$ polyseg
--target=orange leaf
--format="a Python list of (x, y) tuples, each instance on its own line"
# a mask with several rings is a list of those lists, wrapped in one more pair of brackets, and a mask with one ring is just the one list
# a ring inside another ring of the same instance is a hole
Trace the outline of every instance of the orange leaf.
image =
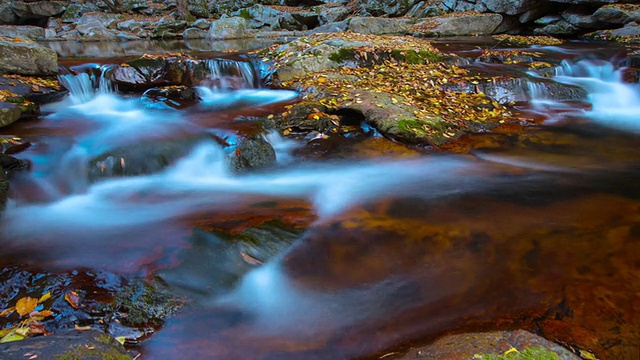
[(46, 335), (47, 333), (45, 325), (38, 322), (34, 322), (29, 324), (29, 334), (44, 334)]
[(53, 312), (49, 310), (43, 310), (41, 311), (33, 312), (28, 315), (31, 317), (48, 317), (53, 315)]
[(16, 304), (16, 311), (20, 314), (18, 315), (23, 316), (34, 311), (38, 303), (38, 299), (32, 298), (27, 296), (27, 297), (20, 298)]
[(79, 299), (79, 295), (74, 291), (71, 292), (66, 294), (65, 295), (64, 299), (75, 309), (79, 308), (78, 307)]

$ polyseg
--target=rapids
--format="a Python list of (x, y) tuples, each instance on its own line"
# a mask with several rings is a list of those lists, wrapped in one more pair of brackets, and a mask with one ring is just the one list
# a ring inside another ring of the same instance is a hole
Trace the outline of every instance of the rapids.
[[(194, 302), (139, 348), (147, 358), (281, 358), (314, 359), (376, 357), (391, 349), (460, 329), (476, 329), (493, 320), (539, 330), (545, 337), (570, 342), (580, 335), (554, 327), (545, 314), (556, 314), (558, 304), (567, 303), (577, 317), (567, 323), (577, 329), (597, 327), (584, 341), (598, 338), (630, 344), (635, 333), (627, 328), (640, 325), (640, 312), (633, 309), (597, 328), (602, 316), (593, 313), (608, 301), (610, 312), (638, 299), (640, 283), (632, 270), (637, 269), (640, 193), (639, 180), (640, 86), (621, 81), (623, 69), (613, 59), (573, 60), (576, 50), (559, 48), (541, 49), (564, 56), (552, 80), (585, 88), (590, 94), (584, 107), (550, 100), (544, 92), (527, 83), (530, 100), (519, 109), (545, 117), (545, 124), (529, 129), (521, 139), (467, 154), (423, 154), (406, 158), (382, 155), (368, 158), (304, 159), (295, 154), (304, 141), (284, 139), (274, 131), (262, 134), (275, 148), (279, 165), (266, 171), (241, 174), (232, 172), (223, 147), (216, 142), (203, 140), (185, 157), (157, 174), (89, 181), (87, 170), (89, 159), (108, 150), (145, 141), (204, 133), (233, 137), (232, 119), (238, 114), (261, 115), (297, 100), (296, 91), (266, 89), (247, 63), (212, 59), (208, 64), (218, 70), (209, 85), (197, 88), (201, 102), (190, 110), (157, 107), (142, 98), (121, 94), (103, 79), (84, 73), (59, 76), (71, 96), (42, 110), (45, 115), (36, 123), (17, 130), (17, 135), (31, 138), (35, 146), (17, 155), (32, 162), (32, 171), (13, 178), (11, 201), (1, 220), (2, 261), (9, 264), (13, 258), (46, 270), (96, 268), (151, 277), (159, 269), (170, 272), (175, 263), (160, 260), (164, 257), (188, 259), (192, 230), (202, 224), (224, 224), (268, 213), (267, 218), (288, 218), (293, 210), (303, 213), (304, 232), (290, 247), (244, 274), (222, 291), (203, 295), (196, 290), (175, 290)], [(206, 272), (192, 274), (205, 280), (192, 286), (205, 288), (218, 275)], [(584, 302), (615, 290), (619, 293), (585, 307)], [(596, 341), (583, 345), (604, 353), (611, 349)], [(230, 66), (241, 76), (231, 79), (223, 75)], [(179, 287), (169, 275), (164, 277), (168, 288)], [(265, 211), (264, 204), (277, 204)], [(478, 138), (497, 136), (483, 133)]]

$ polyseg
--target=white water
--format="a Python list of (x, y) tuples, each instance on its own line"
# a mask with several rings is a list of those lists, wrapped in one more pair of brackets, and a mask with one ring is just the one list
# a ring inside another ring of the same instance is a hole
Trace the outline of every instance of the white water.
[(611, 62), (602, 60), (598, 61), (583, 60), (573, 63), (564, 60), (560, 67), (556, 69), (555, 81), (566, 84), (580, 86), (589, 92), (588, 100), (591, 105), (591, 110), (580, 112), (583, 116), (600, 125), (634, 133), (640, 133), (640, 85), (624, 83), (622, 77), (624, 69), (615, 67)]

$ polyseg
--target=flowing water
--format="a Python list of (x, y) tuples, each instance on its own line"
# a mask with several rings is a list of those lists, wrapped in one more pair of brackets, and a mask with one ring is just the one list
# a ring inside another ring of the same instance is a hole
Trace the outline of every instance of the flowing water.
[[(89, 176), (90, 159), (117, 147), (207, 134), (225, 138), (232, 146), (238, 133), (255, 130), (246, 118), (277, 112), (298, 98), (294, 91), (265, 89), (248, 63), (211, 58), (212, 81), (198, 88), (199, 105), (181, 110), (161, 106), (143, 97), (124, 95), (100, 77), (109, 67), (95, 65), (100, 71), (59, 77), (71, 95), (61, 102), (44, 107), (41, 119), (1, 129), (1, 133), (26, 138), (34, 145), (15, 156), (31, 161), (32, 170), (13, 178), (10, 204), (2, 218), (0, 265), (6, 267), (3, 280), (16, 278), (9, 268), (45, 274), (79, 273), (94, 283), (72, 283), (90, 302), (91, 292), (115, 294), (120, 286), (105, 275), (153, 279), (189, 303), (142, 343), (128, 342), (146, 358), (290, 359), (374, 358), (422, 344), (448, 332), (524, 328), (574, 348), (594, 351), (600, 358), (635, 358), (640, 342), (640, 184), (640, 86), (622, 81), (623, 70), (615, 58), (587, 59), (594, 47), (538, 48), (560, 61), (553, 81), (585, 87), (590, 96), (581, 104), (552, 101), (531, 76), (528, 101), (518, 104), (519, 110), (544, 120), (518, 134), (481, 134), (470, 137), (475, 149), (468, 154), (435, 154), (400, 148), (371, 131), (367, 138), (340, 143), (335, 156), (304, 157), (305, 140), (287, 140), (272, 132), (263, 134), (276, 150), (279, 165), (265, 171), (238, 174), (229, 168), (228, 151), (221, 143), (203, 138), (185, 157), (156, 174), (93, 180)], [(20, 291), (0, 297), (7, 302)], [(261, 234), (246, 243), (247, 234)]]

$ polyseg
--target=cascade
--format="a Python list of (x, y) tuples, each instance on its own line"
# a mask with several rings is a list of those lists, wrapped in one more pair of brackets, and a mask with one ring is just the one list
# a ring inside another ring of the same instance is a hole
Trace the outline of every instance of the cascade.
[(210, 59), (205, 61), (210, 72), (210, 79), (212, 83), (212, 88), (223, 91), (228, 90), (232, 90), (252, 88), (258, 87), (256, 75), (253, 68), (249, 62), (231, 60), (229, 59)]

